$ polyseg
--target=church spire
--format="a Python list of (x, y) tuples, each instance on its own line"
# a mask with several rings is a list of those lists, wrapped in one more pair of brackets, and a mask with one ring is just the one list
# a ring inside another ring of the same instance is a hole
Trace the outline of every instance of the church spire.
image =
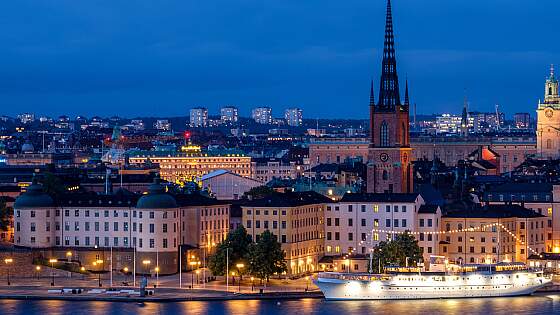
[(375, 106), (374, 88), (374, 84), (372, 79), (371, 83), (370, 92), (370, 106)]
[(405, 83), (405, 97), (404, 104), (407, 108), (409, 105), (409, 94), (408, 85), (408, 81), (406, 78)]
[(401, 105), (400, 101), (398, 79), (396, 65), (395, 49), (392, 14), (391, 1), (387, 0), (387, 6), (386, 19), (384, 43), (382, 67), (382, 73), (381, 77), (378, 108), (382, 110), (389, 110), (393, 111), (396, 108)]

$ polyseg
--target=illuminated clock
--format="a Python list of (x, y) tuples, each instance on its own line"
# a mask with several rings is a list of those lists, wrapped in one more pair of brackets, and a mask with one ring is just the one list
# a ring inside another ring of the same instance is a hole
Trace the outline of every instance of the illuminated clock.
[(388, 161), (389, 157), (387, 153), (381, 153), (379, 158), (380, 158), (381, 161), (384, 162)]
[(545, 111), (545, 116), (549, 118), (551, 118), (553, 115), (553, 110), (549, 108), (548, 107)]

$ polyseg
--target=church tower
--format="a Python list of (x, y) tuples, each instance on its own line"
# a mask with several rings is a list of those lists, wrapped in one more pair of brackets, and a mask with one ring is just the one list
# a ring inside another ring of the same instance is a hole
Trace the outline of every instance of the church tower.
[(560, 158), (560, 98), (558, 88), (558, 81), (555, 77), (553, 64), (551, 65), (550, 74), (545, 83), (545, 96), (543, 104), (539, 101), (537, 112), (537, 156), (544, 159), (556, 159)]
[(412, 171), (412, 151), (409, 140), (409, 106), (408, 81), (406, 81), (404, 102), (401, 103), (396, 61), (391, 2), (387, 0), (387, 6), (383, 58), (378, 102), (375, 103), (373, 92), (373, 82), (370, 92), (370, 146), (368, 152), (367, 191), (373, 193), (403, 193), (412, 192), (413, 188)]

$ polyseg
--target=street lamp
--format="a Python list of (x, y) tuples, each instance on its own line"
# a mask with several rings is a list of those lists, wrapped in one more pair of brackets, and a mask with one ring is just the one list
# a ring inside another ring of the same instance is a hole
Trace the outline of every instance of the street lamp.
[(51, 274), (52, 278), (51, 282), (51, 286), (54, 286), (54, 263), (57, 262), (57, 259), (51, 259), (50, 258), (49, 263), (51, 263)]
[(82, 266), (81, 265), (80, 270), (82, 273), (82, 280), (85, 280), (85, 272), (86, 270), (84, 266)]
[(156, 277), (156, 287), (159, 287), (159, 266), (157, 266), (155, 267)]
[[(194, 287), (194, 274), (191, 270), (191, 289), (195, 288)], [(194, 270), (194, 266), (198, 265), (196, 264), (198, 263), (194, 261), (190, 261), (192, 262), (189, 262), (189, 266), (190, 265), (192, 270)], [(195, 257), (193, 256), (192, 256), (193, 258)]]
[(242, 263), (235, 264), (239, 274), (239, 279), (238, 290), (240, 293), (241, 280), (242, 272), (240, 271), (244, 268), (244, 264)]
[(197, 269), (195, 272), (197, 276), (197, 286), (199, 283), (199, 276), (200, 270)]
[[(101, 287), (102, 287), (101, 279), (100, 274), (101, 276), (101, 272), (102, 271), (98, 270), (98, 286)], [(99, 265), (103, 263), (103, 260), (97, 260), (93, 262), (93, 266), (95, 266)]]
[(251, 291), (255, 290), (254, 289), (254, 278), (252, 275), (250, 279), (251, 279)]
[(67, 251), (66, 254), (66, 256), (69, 262), (70, 262), (71, 256), (72, 256), (72, 252), (71, 251)]
[[(9, 287), (10, 284), (10, 269), (11, 268), (7, 267), (7, 283)], [(13, 262), (13, 259), (11, 258), (6, 258), (4, 261), (6, 265), (7, 265)]]
[(39, 275), (41, 268), (41, 266), (37, 265), (35, 268), (35, 269), (37, 273), (37, 280), (39, 280)]
[(309, 289), (309, 281), (310, 277), (308, 276), (306, 276), (305, 280), (306, 278), (306, 291), (305, 289), (306, 293)]

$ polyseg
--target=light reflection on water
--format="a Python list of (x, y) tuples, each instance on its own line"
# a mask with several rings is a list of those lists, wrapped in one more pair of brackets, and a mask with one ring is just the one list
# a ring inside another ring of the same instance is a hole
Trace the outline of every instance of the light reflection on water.
[(332, 314), (336, 315), (349, 314), (376, 314), (399, 315), (432, 314), (459, 315), (472, 314), (476, 315), (499, 314), (509, 315), (520, 314), (560, 314), (560, 295), (554, 294), (525, 297), (502, 298), (458, 299), (443, 300), (379, 301), (327, 301), (316, 299), (306, 299), (283, 301), (269, 300), (265, 301), (253, 300), (246, 300), (202, 302), (160, 303), (85, 302), (55, 301), (30, 301), (0, 300), (1, 314), (39, 314), (43, 315), (74, 314), (199, 314), (228, 314), (239, 315), (268, 314), (272, 315), (297, 314)]

